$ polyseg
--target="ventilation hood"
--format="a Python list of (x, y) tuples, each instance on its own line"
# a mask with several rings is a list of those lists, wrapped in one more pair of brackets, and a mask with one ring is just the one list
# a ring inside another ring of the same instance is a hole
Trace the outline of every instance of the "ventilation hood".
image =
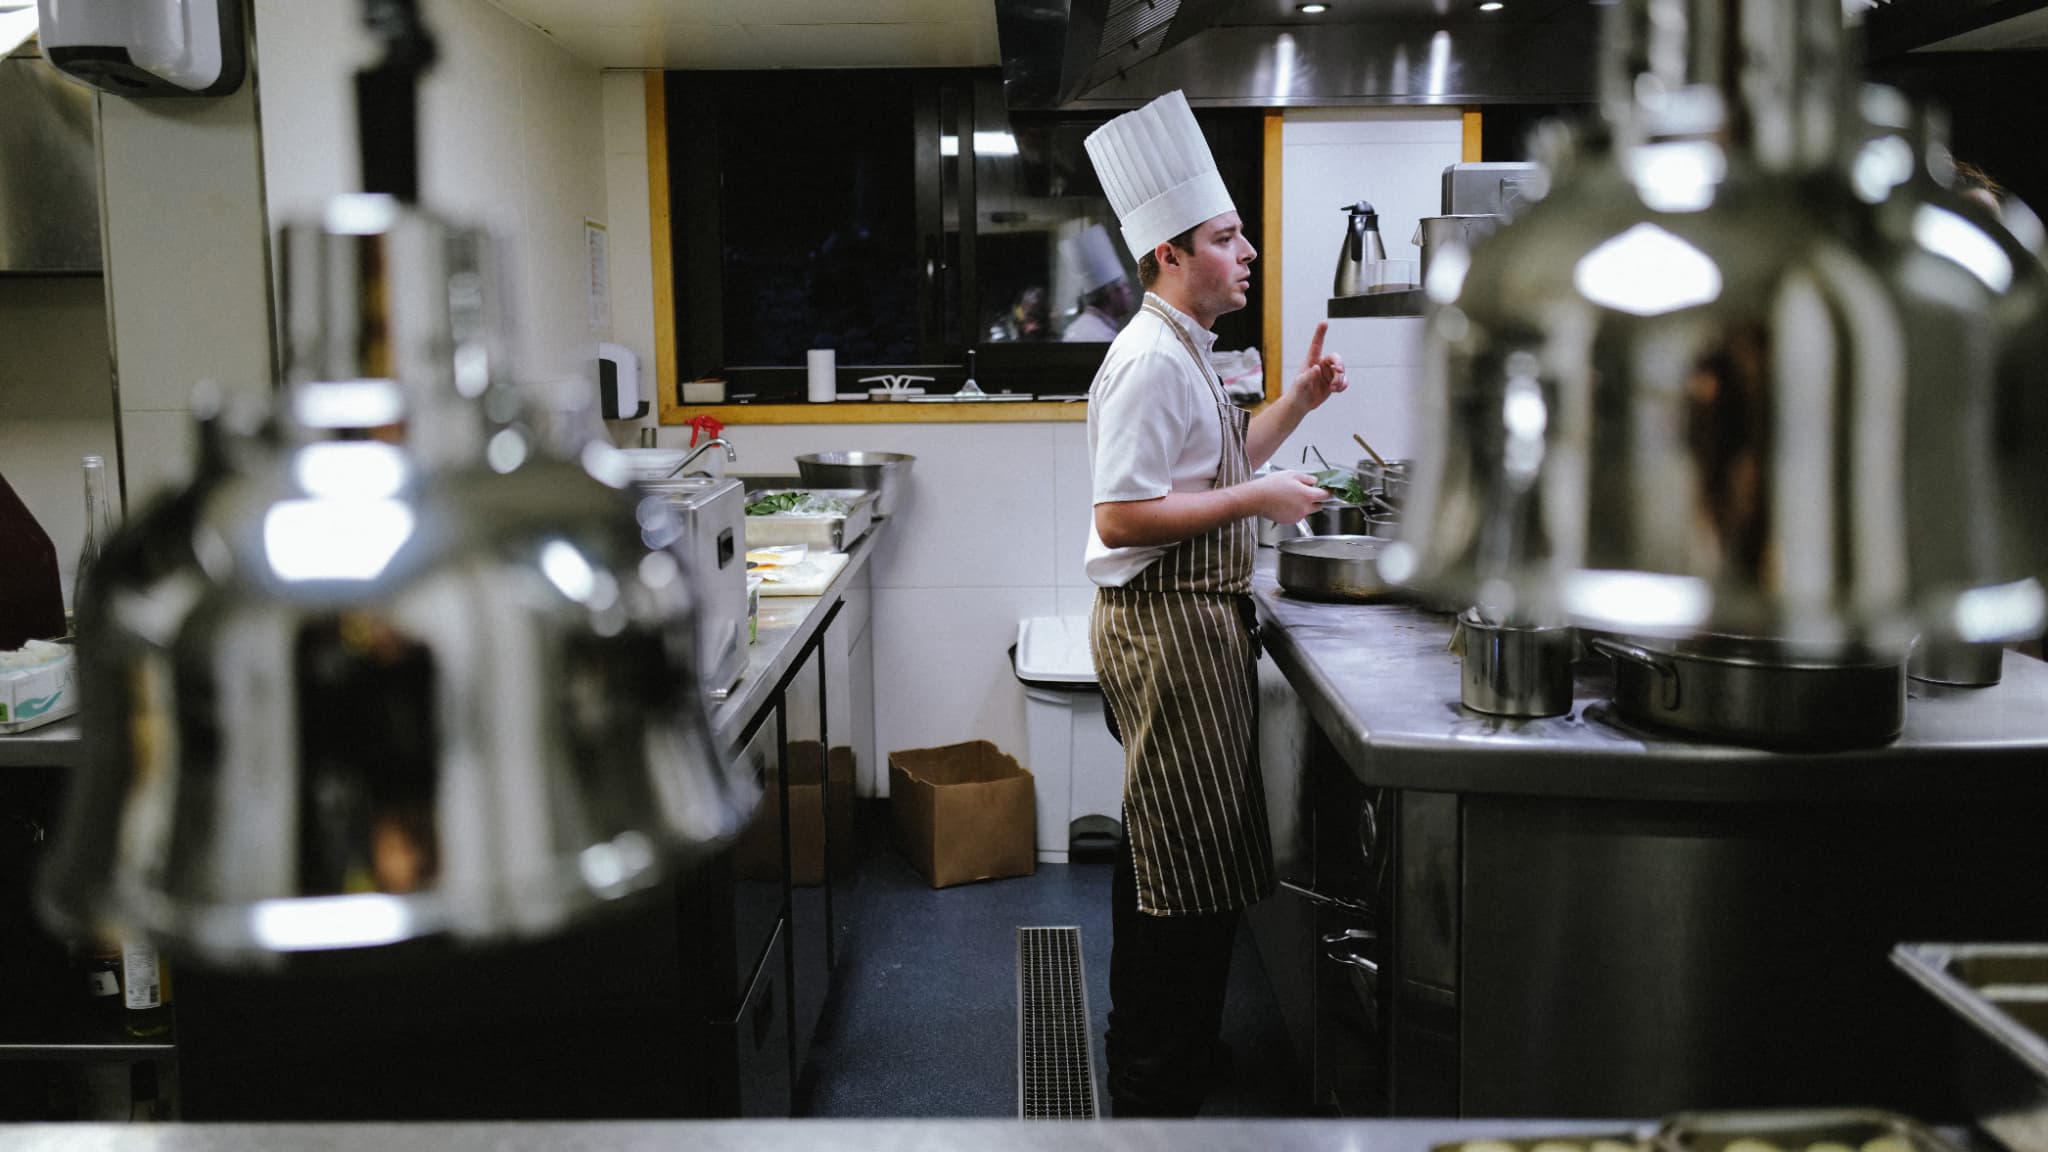
[(94, 135), (94, 97), (90, 89), (61, 75), (43, 59), (33, 43), (0, 60), (0, 152), (0, 275), (98, 273), (102, 266), (99, 213), (98, 166)]
[(1007, 102), (1011, 111), (1131, 107), (1178, 88), (1198, 107), (1257, 107), (1585, 102), (1593, 98), (1602, 6), (1587, 0), (1516, 0), (1497, 12), (1480, 12), (1471, 0), (1328, 0), (1328, 10), (1315, 16), (1300, 12), (1294, 0), (995, 0)]

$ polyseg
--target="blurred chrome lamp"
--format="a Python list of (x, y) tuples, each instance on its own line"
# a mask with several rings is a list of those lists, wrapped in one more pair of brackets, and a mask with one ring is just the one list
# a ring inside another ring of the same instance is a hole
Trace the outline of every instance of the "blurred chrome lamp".
[[(1637, 634), (1741, 633), (1823, 650), (1872, 643), (1904, 649), (1935, 583), (1948, 592), (1996, 578), (1995, 548), (1935, 567), (1908, 537), (1907, 483), (1947, 483), (1956, 445), (1984, 432), (1961, 407), (1908, 403), (1938, 353), (1959, 395), (1988, 395), (1987, 366), (1926, 342), (1888, 270), (1865, 253), (1877, 225), (1840, 163), (1847, 113), (1841, 0), (1625, 0), (1609, 13), (1602, 106), (1616, 138), (1611, 154), (1575, 164), (1548, 197), (1475, 251), (1432, 264), (1422, 445), (1403, 540), (1381, 565), (1392, 577), (1479, 605), (1498, 620), (1560, 620)], [(1991, 515), (1967, 490), (1951, 491), (1947, 508), (1959, 520)], [(1945, 315), (1955, 332), (1989, 320), (1981, 301)], [(2017, 612), (1998, 623), (2020, 632)]]
[(505, 380), (489, 244), (380, 195), (336, 199), (323, 225), (284, 231), (288, 380), (268, 442), (239, 444), (232, 466), (215, 453), (191, 488), (135, 518), (107, 549), (80, 609), (88, 754), (42, 894), (60, 922), (133, 931), (215, 963), (249, 962), (291, 951), (375, 946), (433, 934), (484, 941), (553, 932), (611, 900), (650, 885), (734, 835), (759, 795), (713, 748), (693, 660), (691, 587), (678, 556), (644, 547), (632, 499), (484, 415)]

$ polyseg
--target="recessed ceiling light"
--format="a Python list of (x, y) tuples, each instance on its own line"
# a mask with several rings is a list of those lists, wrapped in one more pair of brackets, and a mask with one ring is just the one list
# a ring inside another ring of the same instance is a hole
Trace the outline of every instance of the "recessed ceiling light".
[(1486, 0), (1478, 5), (1478, 10), (1482, 12), (1496, 12), (1502, 10), (1505, 6), (1502, 0)]
[(1314, 15), (1328, 12), (1328, 3), (1310, 3), (1301, 3), (1296, 5), (1298, 11), (1304, 14)]

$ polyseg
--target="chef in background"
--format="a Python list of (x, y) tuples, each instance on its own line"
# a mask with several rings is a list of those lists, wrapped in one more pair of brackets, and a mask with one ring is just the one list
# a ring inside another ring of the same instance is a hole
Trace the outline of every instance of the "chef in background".
[(1110, 342), (1128, 321), (1133, 307), (1131, 290), (1123, 262), (1119, 257), (1107, 229), (1101, 223), (1091, 223), (1083, 230), (1061, 241), (1061, 258), (1081, 287), (1078, 310), (1064, 328), (1060, 339), (1066, 342)]
[(1253, 476), (1308, 412), (1347, 386), (1341, 359), (1321, 352), (1325, 326), (1318, 325), (1305, 366), (1283, 396), (1253, 418), (1229, 399), (1211, 361), (1216, 319), (1247, 305), (1255, 253), (1183, 94), (1175, 91), (1106, 124), (1085, 143), (1147, 290), (1141, 308), (1111, 343), (1089, 392), (1088, 425), (1094, 508), (1085, 566), (1097, 589), (1091, 620), (1091, 652), (1112, 724), (1125, 748), (1124, 818), (1127, 835), (1112, 881), (1111, 1005), (1106, 1047), (1112, 1112), (1119, 1116), (1192, 1116), (1230, 1061), (1219, 1032), (1230, 957), (1241, 910), (1273, 890), (1273, 862), (1257, 756), (1256, 620), (1250, 595), (1257, 515), (1290, 524), (1313, 510), (1327, 494), (1298, 472)]

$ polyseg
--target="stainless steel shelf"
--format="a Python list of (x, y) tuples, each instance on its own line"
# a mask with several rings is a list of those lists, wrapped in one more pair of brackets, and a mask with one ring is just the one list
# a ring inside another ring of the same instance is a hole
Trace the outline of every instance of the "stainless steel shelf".
[(99, 1014), (92, 1005), (81, 1003), (55, 1019), (15, 1020), (0, 1018), (0, 1062), (25, 1061), (124, 1062), (167, 1058), (175, 1054), (174, 1033), (148, 1038), (130, 1037), (117, 1013)]
[(11, 735), (0, 735), (0, 769), (43, 767), (80, 767), (84, 761), (84, 749), (78, 720), (74, 716), (37, 729)]
[(1420, 287), (1406, 290), (1370, 293), (1355, 296), (1330, 298), (1327, 309), (1327, 317), (1332, 318), (1423, 316), (1427, 298)]

